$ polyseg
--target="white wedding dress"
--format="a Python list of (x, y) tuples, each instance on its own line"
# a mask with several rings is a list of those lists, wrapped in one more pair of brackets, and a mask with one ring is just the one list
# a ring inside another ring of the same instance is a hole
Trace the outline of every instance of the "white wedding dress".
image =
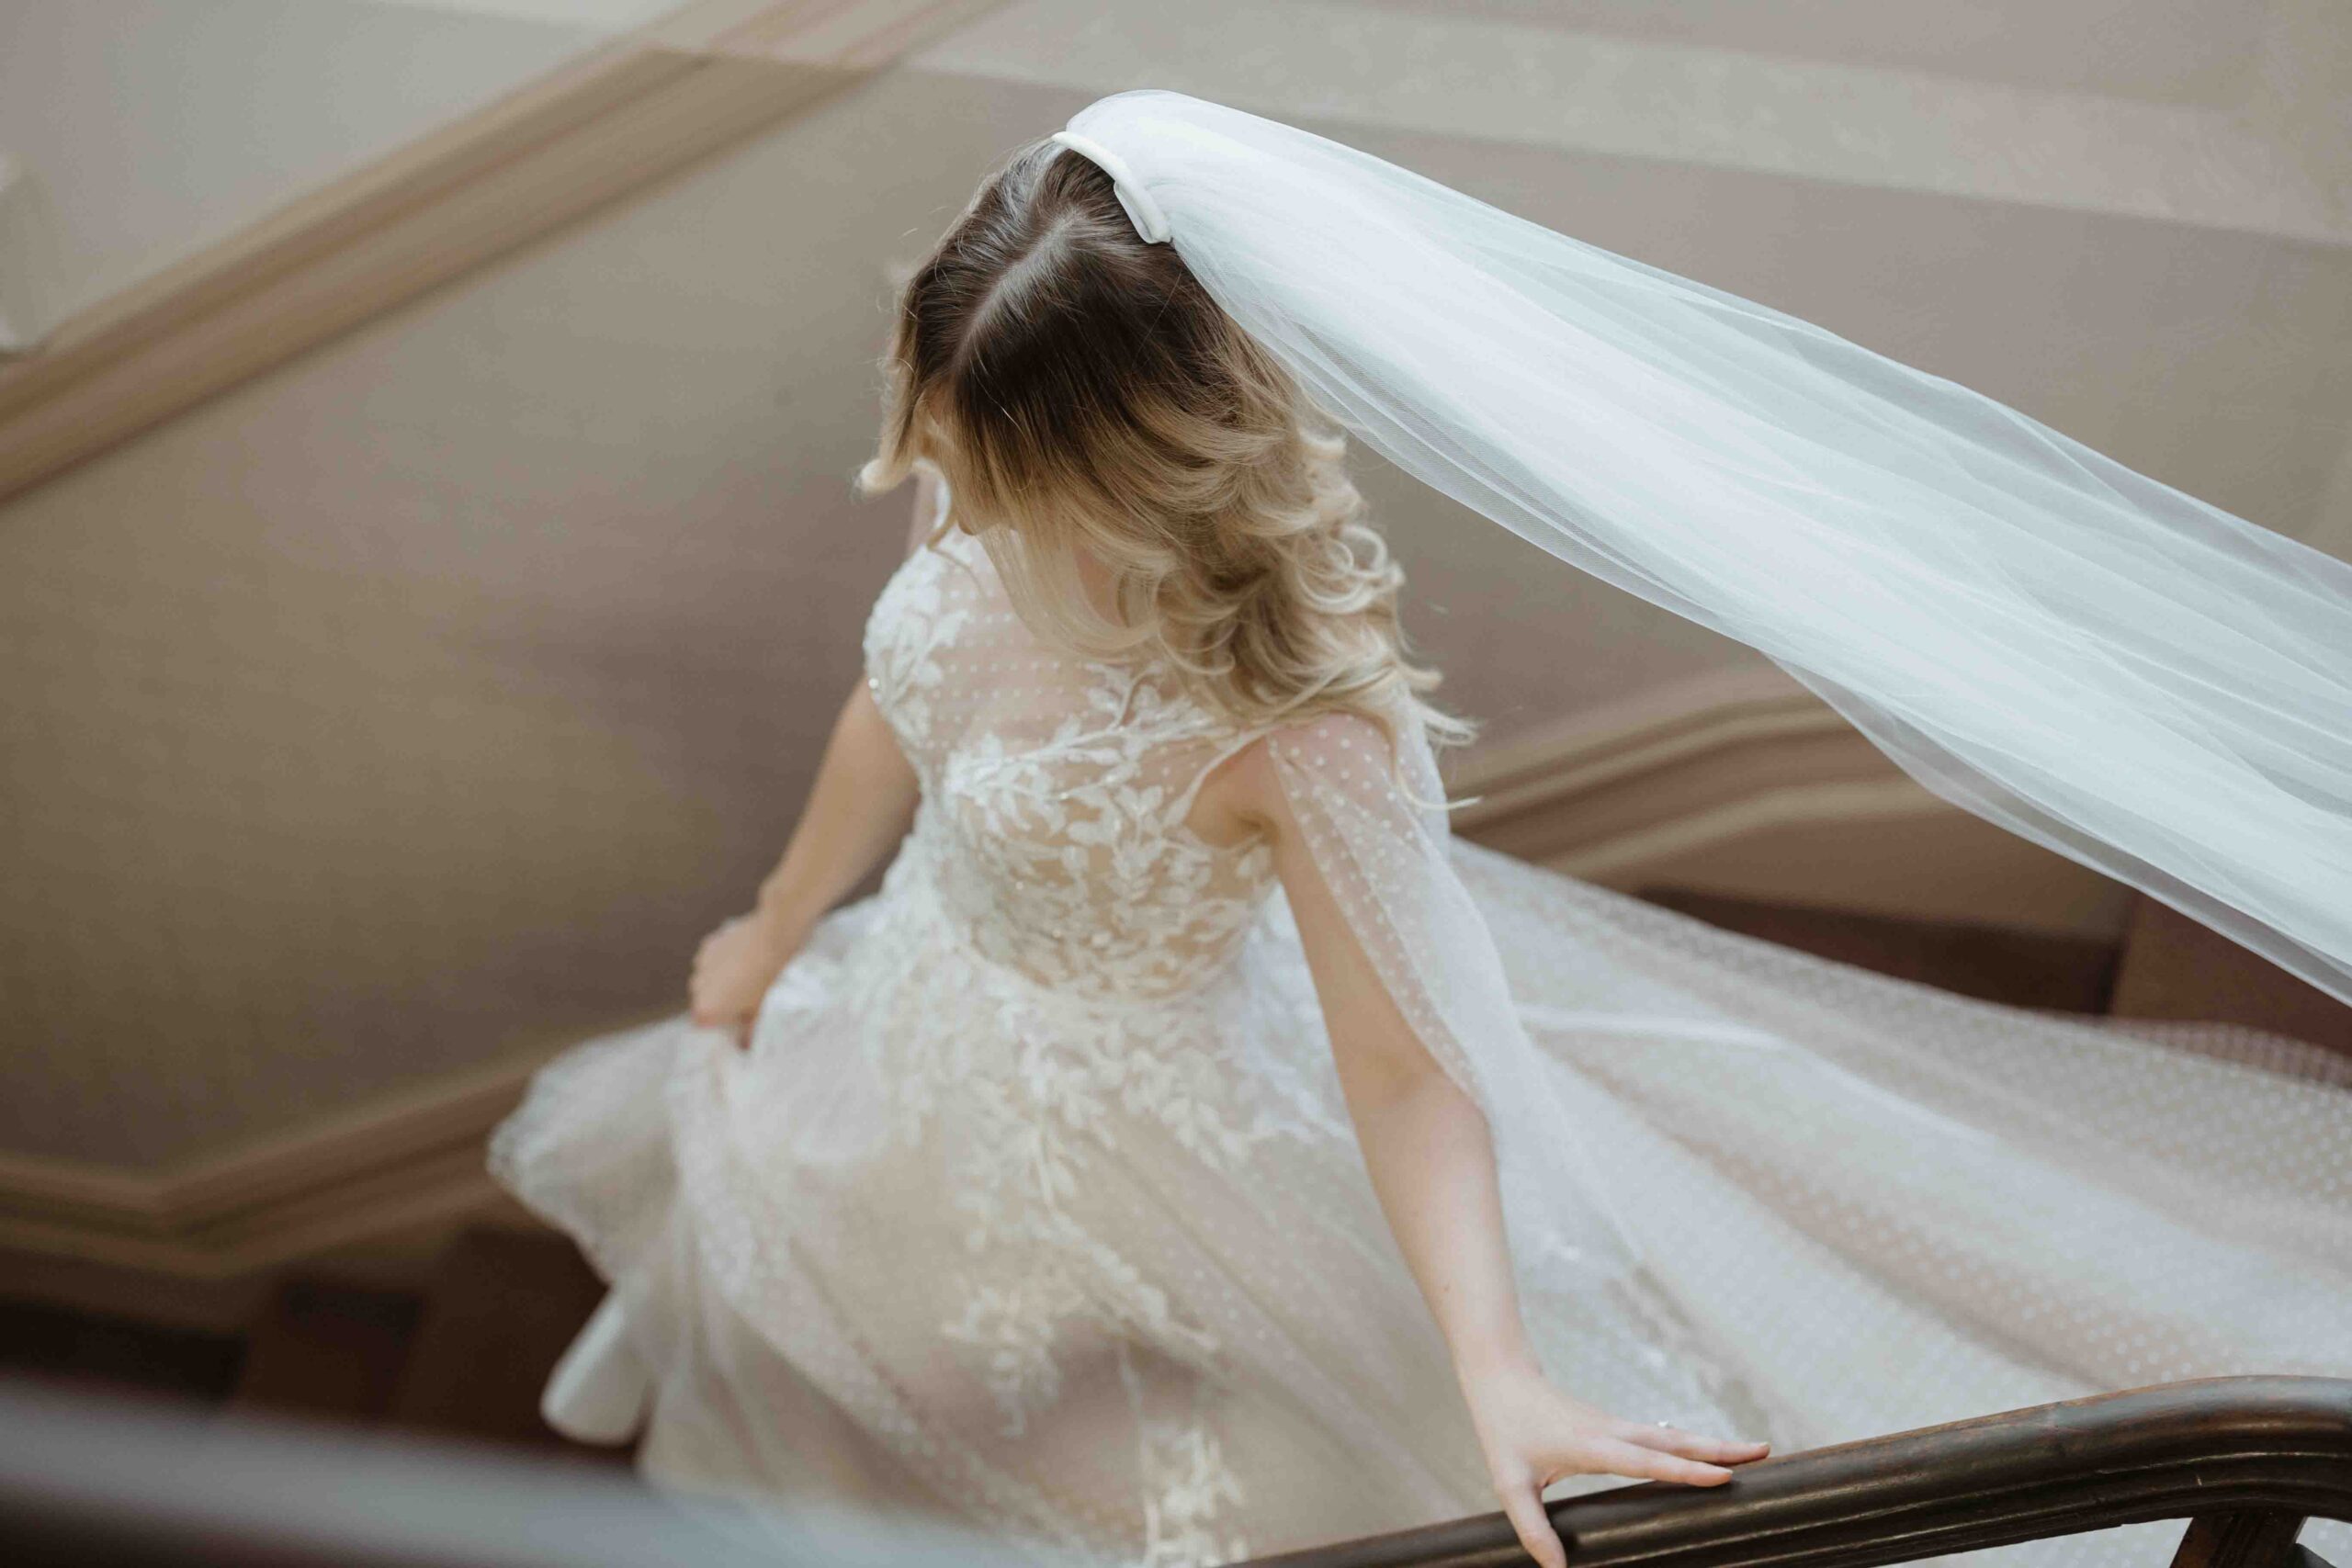
[[(547, 1065), (491, 1148), (500, 1181), (579, 1242), (615, 1291), (601, 1325), (654, 1385), (639, 1469), (657, 1481), (696, 1490), (944, 1507), (1023, 1544), (1125, 1563), (1208, 1563), (1487, 1511), (1495, 1506), (1444, 1350), (1379, 1211), (1344, 1107), (1296, 927), (1263, 843), (1216, 847), (1183, 825), (1205, 771), (1251, 739), (1146, 666), (1081, 661), (1045, 649), (1015, 617), (978, 542), (955, 530), (900, 566), (876, 601), (865, 637), (869, 682), (922, 782), (919, 814), (877, 896), (833, 910), (768, 992), (747, 1052), (681, 1018), (583, 1043)], [(1801, 1449), (2108, 1390), (2234, 1371), (2352, 1375), (2352, 1072), (2321, 1050), (2233, 1026), (2118, 1025), (1981, 1002), (1785, 950), (1446, 837), (1443, 818), (1397, 795), (1362, 718), (1332, 716), (1275, 730), (1269, 743), (1319, 869), (1407, 1018), (1442, 1057), (1481, 1032), (1523, 1032), (1587, 1185), (1515, 1220), (1525, 1315), (1555, 1382), (1623, 1416)], [(2162, 1562), (2179, 1527), (2158, 1523), (1997, 1550), (2034, 1568)], [(1575, 1264), (1599, 1214), (1639, 1263), (1609, 1280)], [(2315, 1521), (2304, 1539), (2344, 1563), (2352, 1532)], [(1408, 777), (1431, 778), (1416, 736)]]

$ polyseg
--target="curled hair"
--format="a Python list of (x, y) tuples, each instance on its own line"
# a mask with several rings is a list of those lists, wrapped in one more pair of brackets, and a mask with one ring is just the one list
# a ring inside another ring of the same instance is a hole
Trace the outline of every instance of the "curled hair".
[[(1277, 362), (1215, 302), (1170, 245), (1144, 243), (1119, 205), (1108, 175), (1079, 154), (1043, 141), (1023, 149), (986, 183), (899, 295), (887, 361), (886, 418), (878, 454), (858, 476), (866, 494), (895, 488), (918, 462), (934, 462), (948, 483), (957, 518), (979, 536), (1023, 619), (1042, 637), (1092, 660), (1159, 655), (1200, 701), (1245, 727), (1350, 709), (1383, 726), (1401, 700), (1436, 743), (1466, 740), (1473, 728), (1421, 700), (1440, 677), (1408, 659), (1396, 609), (1403, 577), (1344, 470), (1342, 436)], [(1097, 599), (1079, 567), (1084, 555), (1108, 574)]]

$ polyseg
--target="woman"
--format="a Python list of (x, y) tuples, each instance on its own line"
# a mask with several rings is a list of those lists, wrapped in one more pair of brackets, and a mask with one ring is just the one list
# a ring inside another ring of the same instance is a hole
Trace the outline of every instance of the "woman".
[[(985, 184), (899, 299), (876, 492), (921, 473), (915, 547), (872, 607), (863, 681), (846, 700), (801, 823), (754, 908), (702, 944), (686, 1017), (582, 1046), (547, 1066), (492, 1145), (500, 1179), (580, 1240), (615, 1291), (549, 1387), (549, 1418), (585, 1437), (648, 1429), (639, 1465), (676, 1484), (946, 1507), (1038, 1546), (1148, 1564), (1215, 1562), (1503, 1506), (1537, 1562), (1565, 1562), (1540, 1498), (1626, 1476), (1717, 1485), (1774, 1447), (1806, 1446), (2175, 1377), (2255, 1371), (2352, 1373), (2352, 1158), (2340, 1073), (2316, 1050), (2233, 1029), (2117, 1030), (1961, 998), (1758, 943), (1448, 838), (1430, 749), (1467, 730), (1431, 706), (1396, 623), (1401, 574), (1364, 521), (1335, 434), (1289, 367), (1219, 304), (1115, 154), (1071, 136), (1027, 147)], [(2036, 1565), (2145, 1560), (2135, 1529), (2001, 1549)], [(879, 895), (833, 906), (894, 849)]]

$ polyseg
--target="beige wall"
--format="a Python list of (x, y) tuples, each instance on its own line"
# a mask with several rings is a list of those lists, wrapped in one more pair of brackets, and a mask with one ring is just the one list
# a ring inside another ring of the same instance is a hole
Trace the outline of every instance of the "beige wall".
[(468, 14), (468, 8), (342, 0), (0, 0), (0, 147), (31, 169), (53, 201), (65, 281), (61, 311), (99, 299), (311, 188), (568, 58), (607, 36), (612, 19)]
[[(0, 1151), (147, 1165), (220, 1148), (501, 1054), (535, 1049), (673, 1003), (694, 939), (742, 903), (787, 833), (834, 706), (856, 674), (856, 631), (904, 536), (904, 506), (854, 502), (846, 480), (871, 439), (886, 263), (913, 254), (1000, 152), (1057, 123), (1088, 95), (1055, 86), (910, 71), (883, 78), (621, 211), (425, 300), (52, 482), (0, 511), (0, 740), (9, 880), (0, 898)], [(1340, 133), (1593, 241), (1770, 302), (2017, 404), (2138, 468), (2290, 533), (2315, 521), (2352, 424), (2341, 346), (2352, 311), (2352, 254), (2231, 230), (1339, 122)], [(1761, 663), (1753, 653), (1560, 568), (1484, 522), (1376, 474), (1370, 491), (1415, 580), (1408, 626), (1452, 675), (1447, 695), (1507, 738), (1650, 685)]]

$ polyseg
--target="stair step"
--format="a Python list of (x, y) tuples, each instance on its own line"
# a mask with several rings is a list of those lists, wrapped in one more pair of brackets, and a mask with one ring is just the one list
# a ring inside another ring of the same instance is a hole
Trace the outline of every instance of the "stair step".
[(2122, 1018), (2231, 1021), (2269, 1031), (2352, 1056), (2352, 1009), (2209, 927), (2154, 898), (2142, 897), (2133, 908), (2110, 1011)]
[(603, 1296), (605, 1287), (568, 1238), (556, 1235), (475, 1226), (459, 1233), (439, 1258), (401, 1382), (390, 1406), (390, 1422), (401, 1428), (561, 1452), (584, 1459), (628, 1463), (627, 1449), (600, 1450), (573, 1445), (545, 1425), (537, 1410), (547, 1376)]
[(281, 1284), (248, 1334), (244, 1365), (231, 1403), (236, 1408), (368, 1423), (384, 1416), (391, 1407), (422, 1314), (422, 1302), (415, 1294), (296, 1278)]
[(80, 1391), (123, 1393), (215, 1404), (227, 1395), (239, 1376), (242, 1344), (234, 1336), (170, 1327), (28, 1301), (0, 1301), (0, 1377)]
[(1840, 962), (1967, 996), (2015, 1006), (2099, 1014), (2106, 1011), (2120, 958), (2111, 941), (1979, 923), (1926, 919), (1736, 897), (1662, 886), (1638, 889), (1642, 898), (1716, 926)]

